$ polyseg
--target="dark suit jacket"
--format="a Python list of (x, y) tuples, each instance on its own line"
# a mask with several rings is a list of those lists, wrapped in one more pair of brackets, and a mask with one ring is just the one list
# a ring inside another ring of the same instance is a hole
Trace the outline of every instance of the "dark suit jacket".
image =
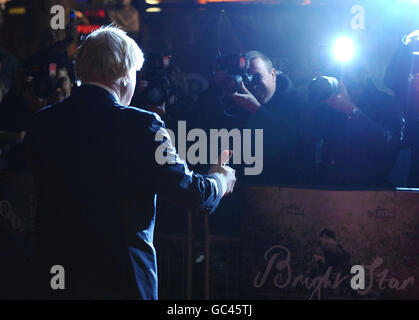
[[(75, 90), (71, 97), (53, 106), (47, 107), (36, 114), (25, 139), (30, 168), (34, 173), (38, 191), (37, 248), (34, 261), (32, 290), (35, 298), (106, 299), (157, 299), (157, 277), (156, 254), (153, 242), (157, 195), (168, 198), (181, 205), (202, 209), (209, 213), (214, 211), (220, 200), (220, 181), (216, 178), (200, 175), (190, 171), (185, 163), (175, 155), (176, 163), (163, 165), (157, 164), (155, 157), (156, 148), (163, 143), (168, 154), (175, 152), (170, 140), (155, 141), (156, 132), (164, 129), (164, 124), (157, 115), (138, 108), (120, 106), (112, 95), (102, 88), (90, 85), (83, 85)], [(52, 290), (50, 284), (52, 276), (50, 270), (53, 265), (62, 265), (65, 270), (65, 290)]]

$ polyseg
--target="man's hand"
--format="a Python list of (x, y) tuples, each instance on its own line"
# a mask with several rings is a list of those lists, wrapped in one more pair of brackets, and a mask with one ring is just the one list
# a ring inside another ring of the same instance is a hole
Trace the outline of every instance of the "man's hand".
[(236, 105), (253, 113), (254, 113), (259, 109), (260, 105), (260, 104), (253, 94), (246, 88), (243, 82), (242, 83), (240, 93), (234, 93), (229, 95)]
[(213, 165), (210, 169), (208, 173), (209, 175), (213, 175), (217, 177), (221, 182), (223, 186), (223, 191), (222, 189), (223, 196), (232, 193), (233, 191), (236, 180), (235, 175), (235, 170), (230, 167), (225, 165), (227, 161), (232, 157), (232, 151), (224, 150), (221, 154), (218, 160), (218, 163)]
[(333, 108), (336, 110), (343, 112), (349, 116), (353, 113), (353, 111), (357, 108), (351, 100), (347, 91), (345, 87), (341, 81), (340, 83), (340, 92), (336, 95), (333, 96), (328, 99), (323, 101), (324, 103)]

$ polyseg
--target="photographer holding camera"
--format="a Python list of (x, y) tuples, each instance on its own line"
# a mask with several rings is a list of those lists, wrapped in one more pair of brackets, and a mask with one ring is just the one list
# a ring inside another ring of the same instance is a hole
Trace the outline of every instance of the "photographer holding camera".
[(392, 187), (387, 178), (395, 163), (400, 149), (403, 121), (399, 106), (393, 97), (377, 89), (364, 68), (360, 66), (353, 66), (344, 73), (341, 82), (332, 77), (319, 77), (314, 79), (309, 87), (309, 94), (310, 106), (302, 116), (302, 136), (311, 147), (305, 149), (312, 153), (310, 158), (312, 171), (310, 175), (312, 184), (336, 187), (361, 187), (365, 188)]
[[(20, 137), (27, 130), (34, 113), (46, 106), (57, 102), (64, 99), (70, 95), (72, 87), (72, 82), (69, 75), (68, 67), (58, 59), (51, 57), (45, 57), (44, 61), (36, 59), (26, 64), (25, 71), (21, 71), (14, 85), (4, 98), (0, 105), (0, 131), (3, 131), (16, 133), (16, 137)], [(0, 158), (1, 164), (0, 169), (12, 170), (17, 171), (25, 168), (24, 157), (24, 152), (20, 138), (17, 138), (3, 146)]]
[(384, 80), (385, 84), (394, 92), (396, 98), (400, 104), (402, 112), (406, 122), (403, 138), (403, 149), (400, 153), (400, 160), (404, 163), (404, 167), (408, 168), (407, 176), (407, 187), (419, 187), (419, 29), (404, 37), (400, 43), (387, 68)]
[[(64, 99), (70, 95), (73, 84), (75, 80), (73, 64), (73, 48), (77, 46), (79, 35), (77, 29), (76, 16), (74, 11), (70, 11), (69, 22), (66, 26), (64, 38), (38, 50), (37, 52), (26, 59), (22, 69), (18, 72), (16, 81), (0, 106), (0, 130), (20, 132), (25, 130), (28, 122), (33, 113), (48, 105), (53, 104)], [(48, 38), (54, 38), (58, 36), (58, 32), (51, 32), (47, 34)]]
[(182, 119), (191, 104), (191, 100), (188, 96), (188, 89), (186, 80), (182, 71), (174, 61), (170, 55), (154, 54), (149, 54), (145, 61), (144, 67), (138, 75), (138, 83), (132, 100), (134, 105), (137, 105), (149, 111), (157, 113), (165, 122), (170, 129), (176, 129), (177, 125), (174, 122)]
[(70, 78), (70, 73), (68, 65), (62, 61), (61, 57), (55, 56), (51, 57), (47, 56), (42, 58), (38, 56), (29, 61), (25, 66), (25, 70), (22, 71), (17, 80), (0, 105), (0, 130), (16, 132), (25, 131), (29, 121), (33, 114), (45, 106), (52, 104), (64, 99), (70, 95), (72, 86), (72, 82)]
[(253, 77), (248, 88), (243, 84), (241, 92), (231, 95), (236, 105), (250, 113), (244, 127), (254, 129), (263, 129), (264, 170), (259, 176), (245, 177), (251, 182), (290, 185), (304, 184), (305, 180), (302, 164), (302, 146), (298, 131), (300, 114), (303, 106), (302, 98), (293, 87), (291, 80), (282, 73), (274, 68), (271, 59), (257, 51), (248, 51), (248, 56), (250, 61), (249, 74)]
[(300, 109), (299, 97), (293, 89), (291, 82), (288, 78), (274, 68), (271, 60), (263, 54), (254, 50), (248, 52), (244, 55), (234, 55), (218, 58), (216, 64), (213, 83), (199, 98), (191, 118), (192, 126), (208, 130), (212, 128), (241, 129), (263, 129), (263, 172), (257, 176), (241, 176), (241, 181), (263, 183), (299, 184), (303, 180), (299, 153), (301, 152), (298, 135), (298, 120)]
[[(230, 54), (232, 55), (220, 56), (216, 59), (214, 68), (212, 66), (212, 81), (207, 89), (201, 93), (194, 105), (194, 108), (189, 115), (188, 119), (192, 126), (206, 130), (225, 128), (229, 130), (235, 128), (243, 128), (250, 114), (248, 110), (239, 107), (234, 100), (235, 95), (242, 91), (246, 87), (244, 83), (248, 84), (253, 80), (249, 72), (249, 57), (245, 54)], [(253, 97), (255, 103), (258, 104), (257, 100)]]

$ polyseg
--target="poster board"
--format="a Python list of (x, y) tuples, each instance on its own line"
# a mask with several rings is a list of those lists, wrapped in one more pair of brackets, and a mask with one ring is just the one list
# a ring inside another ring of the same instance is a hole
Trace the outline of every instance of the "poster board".
[[(242, 286), (243, 298), (254, 299), (419, 299), (419, 193), (406, 191), (339, 191), (266, 187), (248, 187), (239, 189), (242, 201), (241, 224), (241, 243)], [(362, 265), (365, 271), (364, 290), (355, 290), (350, 286), (351, 279), (358, 273), (350, 274), (350, 268), (355, 265)]]

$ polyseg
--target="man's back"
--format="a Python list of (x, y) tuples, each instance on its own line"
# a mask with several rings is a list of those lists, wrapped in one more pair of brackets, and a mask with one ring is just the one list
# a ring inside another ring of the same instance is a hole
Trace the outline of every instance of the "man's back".
[[(101, 88), (89, 85), (78, 88), (71, 97), (54, 106), (46, 108), (37, 114), (25, 140), (30, 161), (30, 167), (34, 171), (38, 190), (38, 239), (35, 263), (35, 277), (39, 279), (35, 285), (35, 294), (46, 295), (46, 298), (132, 298), (157, 299), (157, 277), (156, 256), (153, 244), (156, 192), (163, 194), (173, 192), (175, 199), (199, 206), (202, 201), (203, 208), (213, 212), (221, 197), (211, 181), (189, 171), (182, 162), (165, 167), (158, 165), (155, 159), (155, 151), (160, 142), (155, 141), (155, 134), (163, 125), (156, 115), (136, 108), (120, 106), (109, 92)], [(53, 265), (62, 265), (66, 272), (66, 290), (50, 291), (50, 270)]]

